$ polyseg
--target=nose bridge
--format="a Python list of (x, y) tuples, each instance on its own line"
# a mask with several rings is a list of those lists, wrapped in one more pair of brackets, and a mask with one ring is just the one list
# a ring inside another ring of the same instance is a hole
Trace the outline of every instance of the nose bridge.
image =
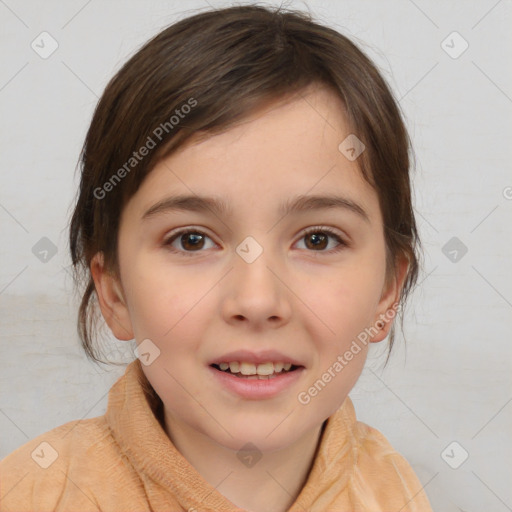
[(225, 313), (231, 318), (235, 317), (239, 318), (243, 317), (250, 321), (263, 322), (269, 319), (277, 319), (285, 320), (289, 317), (291, 307), (289, 293), (280, 276), (282, 267), (272, 249), (266, 248), (253, 237), (249, 236), (236, 247), (233, 262), (233, 269), (230, 275), (229, 295), (226, 299), (226, 308)]
[(278, 292), (279, 282), (270, 268), (279, 266), (275, 256), (268, 246), (264, 247), (254, 237), (249, 236), (240, 243), (236, 249), (236, 257), (234, 261), (235, 280), (237, 284), (244, 291), (251, 293), (257, 293), (258, 289), (265, 292), (266, 294)]

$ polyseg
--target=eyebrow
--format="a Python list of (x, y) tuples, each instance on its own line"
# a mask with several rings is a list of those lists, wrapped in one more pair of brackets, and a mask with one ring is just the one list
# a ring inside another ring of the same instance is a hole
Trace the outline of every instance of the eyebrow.
[[(219, 197), (211, 197), (195, 195), (178, 195), (165, 198), (159, 201), (149, 208), (142, 216), (142, 220), (148, 219), (163, 213), (174, 211), (190, 211), (202, 213), (206, 213), (210, 212), (217, 216), (227, 216), (233, 214), (225, 201)], [(285, 216), (289, 214), (326, 209), (338, 208), (347, 210), (357, 215), (367, 222), (371, 221), (368, 214), (361, 205), (349, 198), (333, 195), (300, 195), (284, 202), (280, 206), (278, 211), (280, 215)]]

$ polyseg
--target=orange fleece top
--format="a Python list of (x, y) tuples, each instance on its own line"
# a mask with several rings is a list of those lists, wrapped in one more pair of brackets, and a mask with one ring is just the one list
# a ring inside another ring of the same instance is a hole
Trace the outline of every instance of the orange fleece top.
[[(128, 365), (124, 375), (111, 387), (106, 414), (95, 418), (68, 422), (28, 442), (0, 461), (0, 511), (5, 512), (51, 511), (80, 512), (98, 511), (111, 512), (140, 512), (144, 511), (167, 512), (238, 512), (242, 511), (206, 481), (174, 446), (162, 427), (160, 416), (143, 385), (145, 379), (138, 359)], [(380, 432), (357, 420), (352, 402), (348, 396), (341, 407), (325, 422), (322, 436), (307, 481), (289, 511), (302, 512), (433, 512), (418, 479), (406, 460), (394, 450)]]

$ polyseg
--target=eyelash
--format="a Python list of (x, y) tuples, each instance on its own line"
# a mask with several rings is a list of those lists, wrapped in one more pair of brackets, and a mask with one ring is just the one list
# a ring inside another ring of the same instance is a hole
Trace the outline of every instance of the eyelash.
[[(321, 250), (317, 251), (311, 250), (307, 252), (333, 254), (339, 252), (350, 245), (337, 233), (331, 228), (324, 226), (317, 226), (315, 227), (309, 228), (303, 233), (299, 239), (300, 240), (314, 233), (323, 233), (335, 239), (339, 244), (336, 248), (328, 250)], [(190, 233), (201, 235), (211, 239), (205, 232), (199, 229), (187, 228), (173, 233), (163, 241), (162, 245), (174, 253), (179, 253), (188, 256), (192, 256), (198, 253), (205, 252), (201, 250), (193, 251), (176, 250), (178, 249), (173, 248), (171, 244), (182, 235)]]

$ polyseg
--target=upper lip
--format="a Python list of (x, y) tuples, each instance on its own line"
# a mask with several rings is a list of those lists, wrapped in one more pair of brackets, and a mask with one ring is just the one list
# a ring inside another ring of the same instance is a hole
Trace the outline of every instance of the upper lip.
[(236, 350), (217, 357), (209, 362), (208, 365), (217, 364), (224, 362), (228, 363), (231, 362), (246, 362), (256, 364), (260, 364), (268, 362), (277, 362), (290, 363), (295, 366), (303, 366), (303, 364), (295, 359), (280, 352), (275, 350), (266, 350), (255, 352), (247, 350)]

